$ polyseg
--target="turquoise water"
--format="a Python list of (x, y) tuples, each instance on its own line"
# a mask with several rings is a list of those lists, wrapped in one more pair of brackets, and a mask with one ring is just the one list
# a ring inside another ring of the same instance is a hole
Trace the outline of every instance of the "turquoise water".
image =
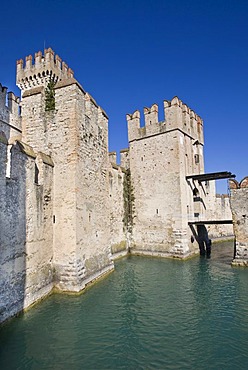
[(136, 257), (125, 258), (116, 263), (116, 271), (78, 297), (59, 295), (53, 295), (23, 315), (0, 327), (0, 369), (67, 369), (71, 370), (78, 369), (194, 369), (248, 369), (248, 269), (232, 268), (229, 264), (232, 258), (232, 247), (222, 244), (221, 248), (213, 246), (211, 259), (197, 257), (185, 262), (172, 260)]

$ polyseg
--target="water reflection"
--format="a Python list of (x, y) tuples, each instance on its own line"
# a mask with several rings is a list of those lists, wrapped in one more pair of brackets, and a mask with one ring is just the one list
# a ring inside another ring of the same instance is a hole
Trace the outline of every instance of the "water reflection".
[(233, 244), (222, 247), (213, 245), (211, 259), (197, 258), (187, 261), (182, 261), (135, 257), (125, 258), (117, 263), (116, 271), (97, 284), (80, 297), (71, 297), (54, 295), (23, 316), (11, 322), (0, 329), (0, 369), (7, 369), (170, 369), (245, 369), (248, 365), (247, 349), (248, 333), (248, 304), (247, 296), (248, 270), (230, 267)]

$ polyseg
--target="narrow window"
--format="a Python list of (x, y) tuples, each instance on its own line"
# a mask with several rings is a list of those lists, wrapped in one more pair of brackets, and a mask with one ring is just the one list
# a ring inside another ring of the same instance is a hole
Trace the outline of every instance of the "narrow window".
[(112, 191), (113, 185), (113, 180), (111, 176), (109, 179), (110, 190)]
[(55, 225), (56, 218), (55, 220), (55, 215), (53, 215), (53, 222)]
[(158, 216), (159, 212), (159, 209), (156, 209), (156, 213)]
[(38, 185), (39, 183), (39, 170), (36, 164), (35, 165), (35, 172), (34, 183)]
[(195, 164), (198, 164), (199, 162), (199, 154), (195, 154), (194, 156), (195, 160)]

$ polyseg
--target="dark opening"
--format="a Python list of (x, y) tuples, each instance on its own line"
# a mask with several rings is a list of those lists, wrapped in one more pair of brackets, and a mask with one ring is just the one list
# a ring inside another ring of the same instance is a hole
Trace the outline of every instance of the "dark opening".
[(39, 170), (36, 164), (35, 165), (35, 173), (34, 182), (35, 184), (39, 184)]
[(195, 160), (195, 164), (198, 164), (199, 162), (199, 154), (195, 154), (194, 156)]

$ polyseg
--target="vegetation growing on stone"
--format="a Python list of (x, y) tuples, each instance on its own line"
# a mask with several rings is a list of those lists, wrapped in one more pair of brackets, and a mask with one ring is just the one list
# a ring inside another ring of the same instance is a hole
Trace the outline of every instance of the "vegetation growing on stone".
[(55, 88), (55, 83), (53, 79), (50, 79), (45, 90), (45, 110), (48, 111), (54, 111), (55, 109), (55, 91), (54, 86)]
[(130, 233), (132, 233), (132, 231), (134, 223), (134, 209), (135, 211), (134, 202), (135, 198), (134, 197), (133, 187), (131, 181), (131, 176), (130, 169), (128, 169), (125, 174), (124, 176), (123, 187), (124, 209), (124, 218), (123, 216), (124, 231), (126, 231)]

